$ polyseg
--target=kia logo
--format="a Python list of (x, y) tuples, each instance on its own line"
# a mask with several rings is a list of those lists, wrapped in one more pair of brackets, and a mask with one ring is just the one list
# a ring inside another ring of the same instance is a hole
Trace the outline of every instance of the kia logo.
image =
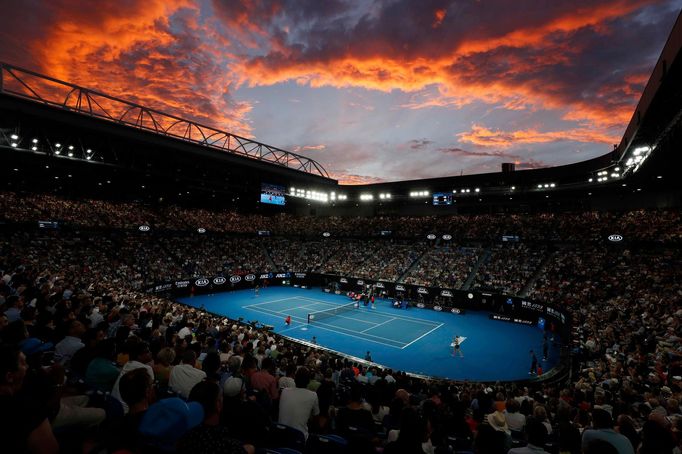
[(433, 310), (441, 312), (439, 311), (442, 311), (442, 307), (440, 306), (435, 306), (434, 305)]
[(452, 239), (452, 235), (448, 234), (444, 234), (442, 237), (442, 239), (448, 241)]
[(613, 234), (608, 236), (608, 240), (612, 242), (619, 242), (623, 240), (623, 236), (618, 234)]
[(197, 232), (201, 234), (206, 233), (206, 229), (205, 228), (201, 228), (201, 227), (197, 229)]
[(419, 288), (418, 288), (417, 292), (421, 294), (428, 294), (428, 290), (425, 288), (421, 287)]
[(217, 277), (213, 279), (213, 283), (217, 285), (221, 285), (225, 283), (226, 282), (226, 278), (224, 277)]
[(419, 308), (423, 308), (425, 307), (424, 303), (417, 303), (417, 307)]
[(210, 281), (208, 279), (204, 278), (194, 281), (196, 282), (194, 283), (198, 286), (202, 287), (208, 285)]
[(330, 232), (324, 232), (323, 235), (323, 237), (329, 237), (331, 236)]
[(358, 280), (357, 283), (357, 285), (364, 285), (364, 280)]
[(436, 239), (436, 235), (434, 234), (428, 234), (427, 237), (428, 240), (434, 240)]
[(405, 291), (405, 287), (402, 285), (396, 285), (395, 289), (398, 291)]
[(256, 278), (257, 277), (253, 274), (249, 274), (244, 277), (245, 281), (250, 282), (255, 280)]
[(151, 230), (150, 226), (146, 225), (141, 225), (138, 227), (139, 231), (146, 232)]
[(441, 296), (450, 297), (452, 297), (453, 296), (451, 292), (448, 290), (445, 290), (441, 291)]
[(451, 311), (451, 313), (455, 314), (459, 314), (461, 313), (460, 309), (456, 308), (452, 308)]
[(241, 276), (235, 275), (230, 277), (230, 282), (234, 284), (240, 282), (241, 280)]

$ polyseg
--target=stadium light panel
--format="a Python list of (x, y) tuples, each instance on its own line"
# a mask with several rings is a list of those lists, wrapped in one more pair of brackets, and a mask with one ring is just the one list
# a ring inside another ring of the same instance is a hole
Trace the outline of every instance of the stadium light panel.
[(11, 146), (16, 148), (18, 145), (16, 142), (12, 142), (11, 145)]
[(16, 134), (13, 134), (9, 137), (13, 140), (18, 140), (19, 138), (20, 137)]
[(540, 189), (542, 189), (543, 185), (542, 184), (538, 184), (537, 188)]
[(36, 144), (38, 143), (38, 139), (37, 138), (33, 138), (35, 139), (32, 139), (32, 143)]
[(31, 151), (37, 151), (38, 148), (35, 146), (34, 145), (31, 149), (33, 150)]
[(58, 148), (56, 151), (55, 149), (55, 154), (58, 155), (62, 154), (61, 153), (61, 152)]
[(91, 155), (87, 155), (89, 156), (86, 156), (86, 160), (91, 160), (92, 156)]
[(480, 192), (480, 188), (475, 188), (475, 192), (478, 193)]
[(551, 183), (550, 186), (551, 188), (555, 188), (556, 186), (556, 184), (555, 183)]
[(73, 152), (69, 152), (68, 155), (69, 157), (73, 157), (74, 156)]

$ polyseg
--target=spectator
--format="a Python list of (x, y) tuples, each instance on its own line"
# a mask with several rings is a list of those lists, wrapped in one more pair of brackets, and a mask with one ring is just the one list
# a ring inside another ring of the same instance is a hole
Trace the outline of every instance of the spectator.
[(546, 428), (542, 422), (532, 419), (526, 426), (526, 431), (528, 443), (527, 446), (510, 449), (507, 454), (550, 454), (544, 448), (547, 438), (547, 432)]
[(593, 418), (593, 429), (584, 430), (582, 437), (582, 442), (583, 450), (587, 449), (589, 444), (594, 440), (602, 440), (612, 445), (619, 454), (634, 454), (634, 449), (628, 438), (623, 435), (616, 432), (613, 428), (613, 422), (611, 416), (607, 411), (600, 409), (596, 409), (592, 412)]
[(252, 445), (245, 445), (232, 437), (228, 429), (220, 424), (220, 417), (223, 407), (223, 394), (218, 384), (206, 381), (197, 384), (193, 387), (189, 395), (189, 401), (201, 403), (204, 413), (203, 423), (187, 432), (178, 442), (177, 450), (178, 454), (192, 454), (198, 452), (208, 452), (232, 454), (248, 453), (252, 454), (256, 452)]
[(187, 399), (192, 388), (207, 377), (204, 371), (200, 370), (195, 367), (196, 359), (196, 353), (192, 350), (187, 350), (183, 355), (181, 364), (174, 366), (171, 371), (168, 384), (170, 389), (178, 394), (183, 398)]
[(310, 379), (310, 373), (307, 367), (302, 366), (296, 371), (295, 378), (296, 388), (284, 388), (280, 397), (279, 418), (280, 423), (293, 427), (299, 430), (308, 438), (309, 428), (309, 421), (315, 416), (319, 415), (319, 401), (316, 393), (307, 389)]
[(55, 359), (60, 362), (60, 364), (64, 365), (68, 363), (76, 352), (86, 345), (80, 340), (86, 330), (84, 325), (79, 320), (71, 320), (67, 325), (67, 336), (55, 346)]
[(0, 437), (3, 441), (3, 448), (6, 452), (53, 453), (57, 453), (59, 448), (46, 414), (45, 408), (38, 406), (26, 397), (19, 395), (22, 388), (25, 375), (28, 368), (24, 354), (16, 347), (9, 345), (0, 345), (0, 408)]

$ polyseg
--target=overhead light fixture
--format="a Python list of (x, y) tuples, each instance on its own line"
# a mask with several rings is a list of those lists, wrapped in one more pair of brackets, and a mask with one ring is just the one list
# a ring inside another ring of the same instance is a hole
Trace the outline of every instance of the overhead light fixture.
[(37, 138), (33, 138), (35, 139), (32, 139), (32, 143), (36, 144), (38, 143), (38, 139)]
[(13, 140), (18, 140), (19, 138), (20, 137), (16, 134), (13, 134), (9, 137)]

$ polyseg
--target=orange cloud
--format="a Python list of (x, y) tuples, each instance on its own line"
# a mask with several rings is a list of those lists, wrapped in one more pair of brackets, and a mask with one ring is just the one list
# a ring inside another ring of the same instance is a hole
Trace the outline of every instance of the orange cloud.
[(348, 185), (361, 185), (377, 183), (385, 182), (385, 180), (381, 178), (372, 176), (361, 175), (351, 174), (340, 172), (341, 173), (332, 173), (331, 177), (338, 180), (339, 184)]
[(447, 11), (444, 9), (437, 9), (434, 14), (434, 21), (432, 25), (432, 28), (438, 28), (442, 23), (446, 16)]
[(470, 131), (457, 134), (457, 136), (461, 142), (473, 144), (478, 146), (487, 147), (508, 148), (517, 145), (547, 143), (561, 141), (572, 141), (592, 143), (602, 143), (611, 144), (618, 138), (614, 136), (610, 136), (587, 130), (575, 129), (571, 130), (543, 132), (533, 129), (510, 131), (491, 130), (483, 126), (473, 125)]
[(218, 127), (240, 135), (251, 136), (251, 127), (245, 119), (252, 106), (230, 99), (231, 79), (229, 72), (220, 67), (220, 56), (226, 53), (211, 45), (216, 41), (201, 41), (202, 26), (198, 23), (199, 11), (191, 0), (150, 0), (142, 2), (99, 3), (96, 8), (78, 9), (64, 1), (63, 9), (56, 8), (53, 22), (47, 29), (47, 37), (28, 44), (43, 68), (36, 68), (54, 77), (91, 88), (156, 109)]

